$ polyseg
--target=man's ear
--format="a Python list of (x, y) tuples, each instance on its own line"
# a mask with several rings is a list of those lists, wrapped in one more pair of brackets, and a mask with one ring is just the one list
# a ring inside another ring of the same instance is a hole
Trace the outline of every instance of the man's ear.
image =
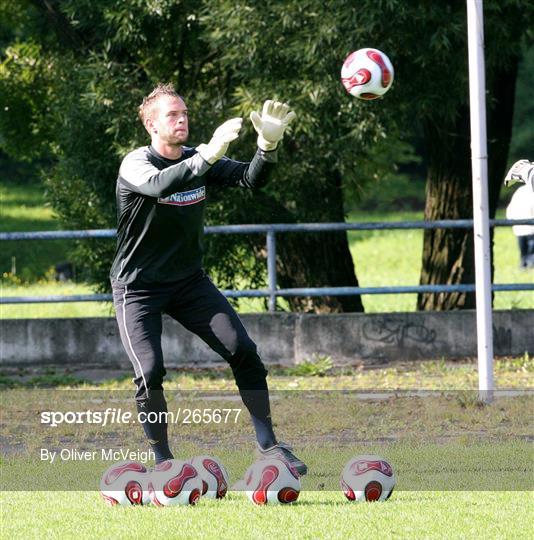
[(151, 117), (147, 117), (145, 121), (145, 128), (149, 134), (157, 133), (156, 129), (154, 125), (153, 119)]

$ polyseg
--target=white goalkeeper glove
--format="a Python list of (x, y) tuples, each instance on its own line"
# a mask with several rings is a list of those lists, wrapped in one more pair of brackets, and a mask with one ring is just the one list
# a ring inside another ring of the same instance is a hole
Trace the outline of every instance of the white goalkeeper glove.
[(534, 163), (524, 159), (523, 159), (518, 161), (511, 167), (506, 176), (504, 182), (505, 186), (508, 186), (516, 182), (522, 182), (530, 186), (534, 192)]
[(211, 165), (223, 157), (227, 150), (230, 142), (236, 139), (242, 126), (242, 118), (233, 118), (225, 122), (216, 129), (209, 143), (207, 144), (201, 144), (196, 148), (201, 157)]
[(257, 143), (260, 149), (267, 151), (275, 150), (279, 142), (282, 138), (285, 130), (296, 115), (287, 104), (270, 100), (264, 102), (261, 118), (258, 112), (254, 111), (250, 113), (250, 118), (258, 135)]

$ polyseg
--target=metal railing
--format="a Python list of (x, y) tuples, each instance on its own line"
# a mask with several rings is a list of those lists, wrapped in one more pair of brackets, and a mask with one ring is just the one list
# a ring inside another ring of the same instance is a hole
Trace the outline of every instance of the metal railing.
[[(267, 270), (267, 289), (223, 290), (223, 294), (228, 297), (268, 297), (268, 311), (276, 311), (276, 297), (307, 296), (335, 296), (377, 294), (437, 293), (444, 292), (475, 292), (475, 284), (432, 285), (370, 287), (336, 287), (290, 288), (283, 289), (277, 288), (276, 259), (276, 234), (286, 232), (314, 232), (419, 229), (460, 228), (473, 228), (473, 220), (438, 220), (432, 221), (378, 222), (326, 223), (238, 225), (206, 226), (205, 234), (266, 234)], [(23, 232), (0, 233), (0, 241), (77, 239), (92, 238), (115, 238), (116, 229), (97, 229), (99, 230)], [(0, 298), (0, 304), (43, 303), (101, 301), (112, 301), (112, 294), (66, 295), (7, 297)], [(506, 291), (534, 290), (534, 283), (520, 283), (518, 284), (492, 284), (492, 290), (497, 292)], [(494, 227), (524, 224), (534, 226), (534, 219), (517, 220), (495, 219), (490, 221), (490, 225)]]

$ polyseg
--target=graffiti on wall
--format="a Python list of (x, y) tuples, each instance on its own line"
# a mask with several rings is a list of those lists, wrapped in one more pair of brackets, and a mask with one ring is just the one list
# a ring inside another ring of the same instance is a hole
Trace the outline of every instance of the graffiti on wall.
[(397, 347), (402, 347), (406, 345), (433, 345), (436, 340), (436, 331), (422, 324), (418, 324), (400, 319), (385, 317), (366, 322), (363, 326), (363, 335), (366, 339), (386, 345), (393, 345)]

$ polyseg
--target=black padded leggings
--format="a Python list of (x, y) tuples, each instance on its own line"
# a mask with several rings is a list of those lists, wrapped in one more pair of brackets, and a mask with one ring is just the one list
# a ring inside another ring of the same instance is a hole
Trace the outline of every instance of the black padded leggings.
[[(214, 285), (204, 271), (200, 270), (190, 277), (168, 285), (150, 286), (128, 286), (112, 283), (116, 315), (122, 342), (135, 371), (136, 399), (140, 405), (146, 404), (150, 410), (150, 393), (161, 393), (165, 370), (161, 344), (162, 324), (162, 314), (166, 313), (200, 338), (229, 363), (244, 403), (251, 414), (259, 444), (264, 448), (275, 443), (270, 416), (270, 408), (266, 378), (267, 372), (257, 352), (256, 344), (252, 341), (237, 314), (221, 292)], [(160, 398), (153, 400), (160, 404), (158, 408), (167, 406)]]

